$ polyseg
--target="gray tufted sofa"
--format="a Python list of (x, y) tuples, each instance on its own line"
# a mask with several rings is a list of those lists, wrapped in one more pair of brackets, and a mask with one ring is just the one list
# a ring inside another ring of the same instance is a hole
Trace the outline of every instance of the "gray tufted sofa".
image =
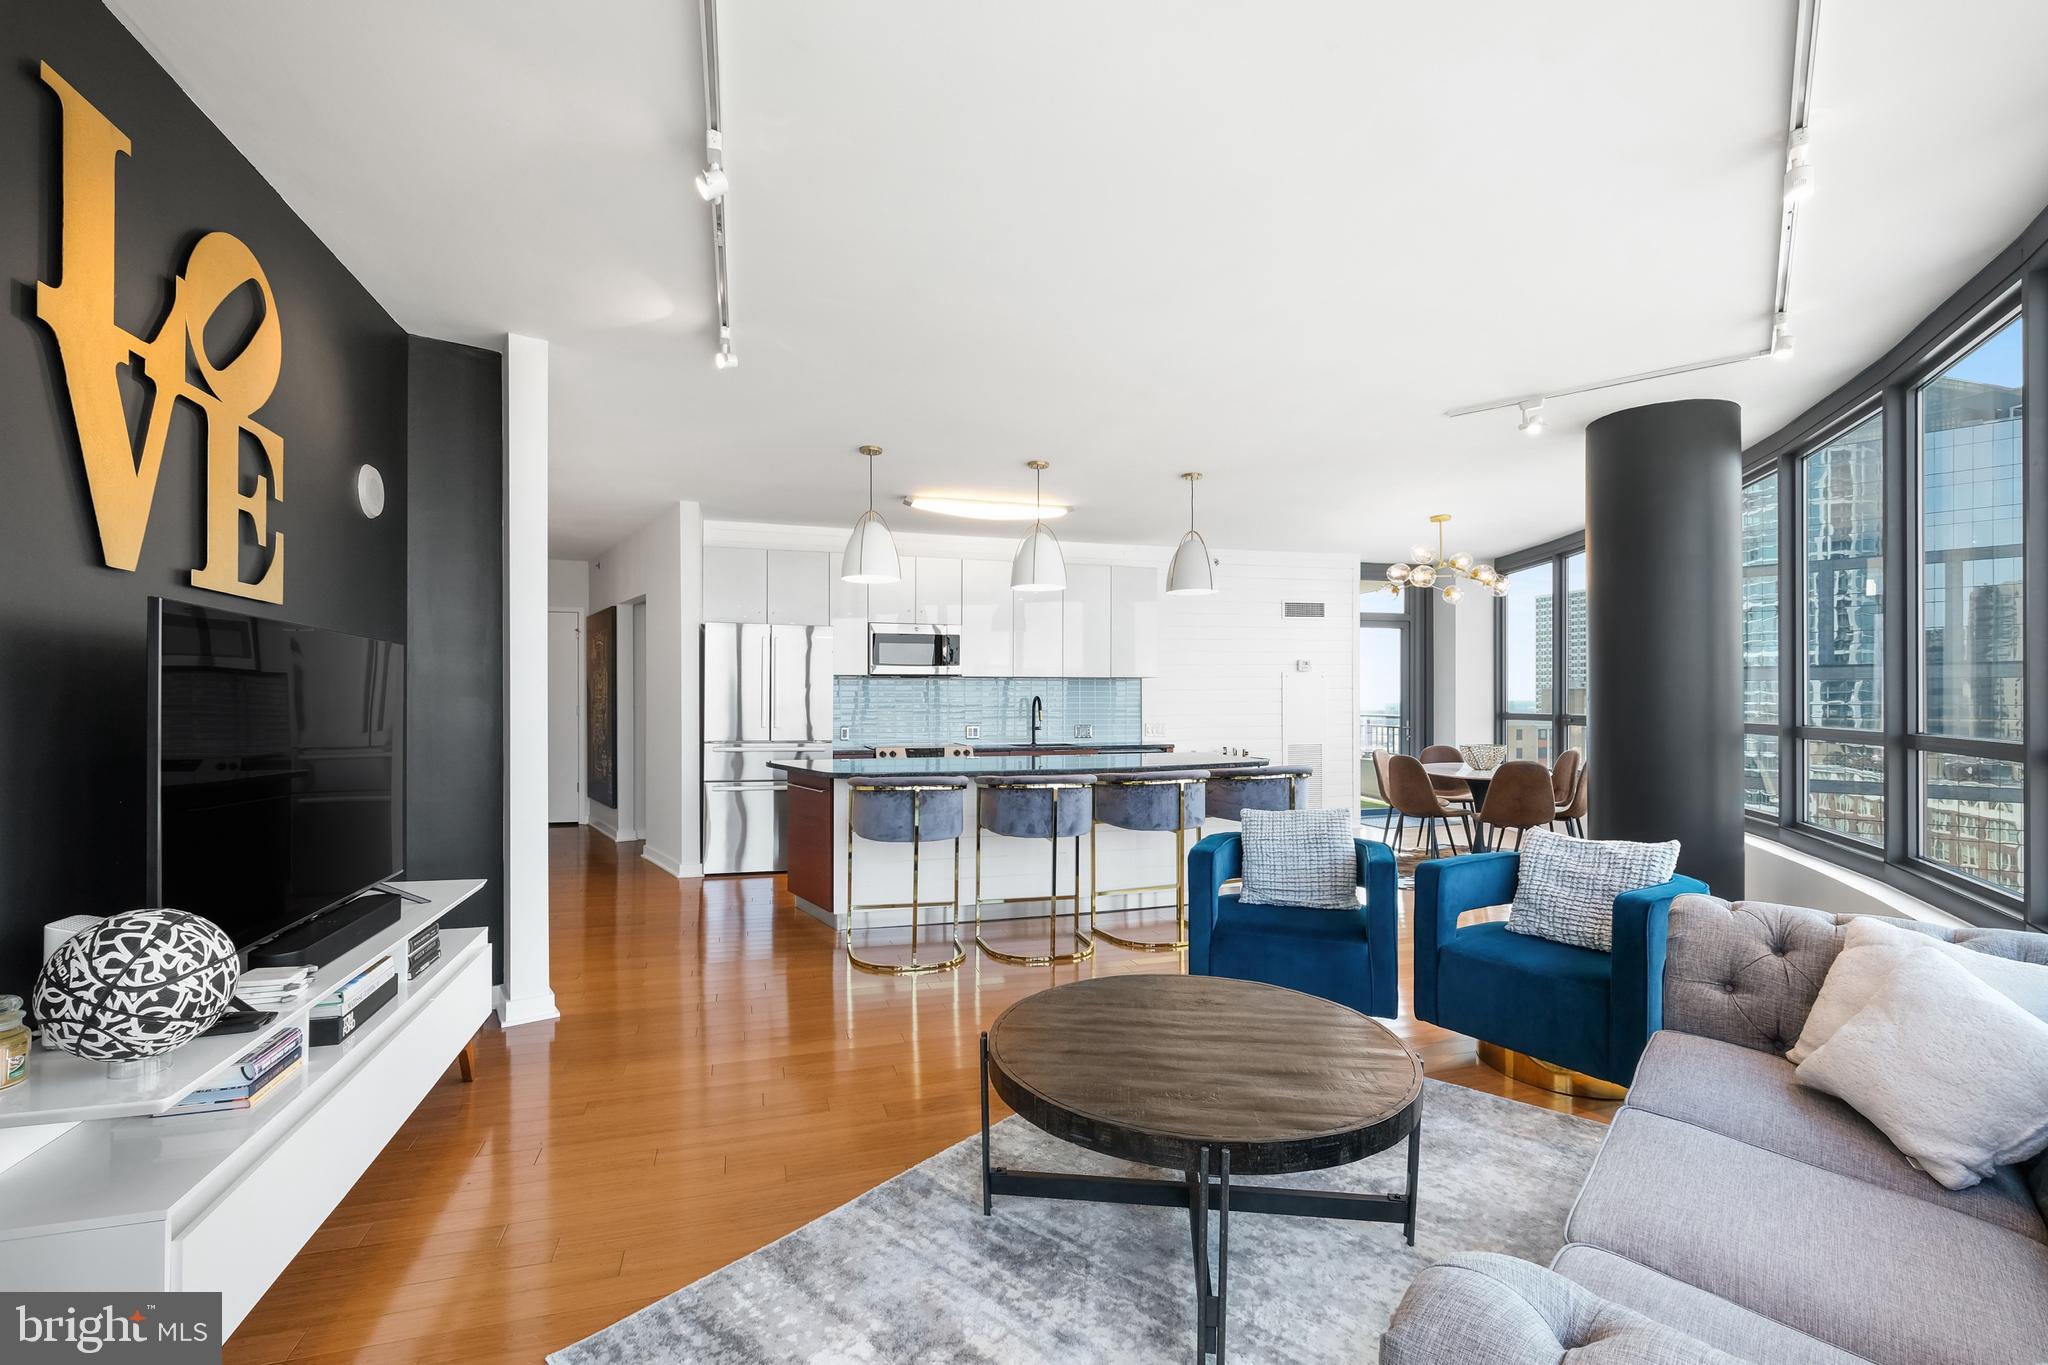
[[(1566, 1244), (1548, 1269), (1485, 1253), (1456, 1257), (1423, 1270), (1407, 1292), (1382, 1340), (1381, 1365), (1766, 1365), (2043, 1365), (2048, 1345), (2048, 1155), (1963, 1192), (1950, 1192), (1912, 1167), (1881, 1134), (1842, 1102), (1799, 1086), (1782, 1054), (1796, 1039), (1841, 942), (1847, 918), (1799, 908), (1687, 895), (1672, 904), (1662, 1030), (1655, 1035), (1566, 1224)], [(1911, 926), (1974, 950), (2048, 965), (2048, 934)]]

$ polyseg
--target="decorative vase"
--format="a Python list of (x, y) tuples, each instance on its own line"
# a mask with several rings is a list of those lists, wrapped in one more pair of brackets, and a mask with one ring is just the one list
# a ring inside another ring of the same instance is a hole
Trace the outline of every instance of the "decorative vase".
[(1460, 755), (1468, 766), (1478, 771), (1490, 771), (1499, 767), (1506, 757), (1507, 751), (1506, 746), (1497, 744), (1459, 746)]
[(111, 916), (67, 940), (42, 968), (35, 985), (34, 1008), (45, 1045), (83, 1058), (117, 1064), (140, 1062), (175, 1050), (210, 1028), (230, 1005), (239, 973), (235, 944), (219, 926), (199, 916), (171, 909), (144, 909)]

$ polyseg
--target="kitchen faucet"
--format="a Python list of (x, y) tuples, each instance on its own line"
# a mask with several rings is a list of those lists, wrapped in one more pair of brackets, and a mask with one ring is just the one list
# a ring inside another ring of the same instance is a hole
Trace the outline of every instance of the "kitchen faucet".
[(1043, 719), (1045, 710), (1042, 696), (1034, 695), (1031, 701), (1030, 718), (1030, 746), (1036, 748), (1039, 742), (1039, 733)]

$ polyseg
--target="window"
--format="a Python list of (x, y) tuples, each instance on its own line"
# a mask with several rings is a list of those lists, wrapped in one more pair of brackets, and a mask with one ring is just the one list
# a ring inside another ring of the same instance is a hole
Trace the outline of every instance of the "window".
[(1564, 748), (1584, 748), (1589, 669), (1586, 555), (1580, 537), (1503, 558), (1500, 564), (1509, 584), (1508, 595), (1496, 603), (1497, 689), (1497, 740), (1508, 748), (1508, 759), (1529, 759), (1550, 764)]
[(1881, 414), (1874, 414), (1803, 459), (1805, 550), (1805, 669), (1806, 723), (1818, 728), (1877, 730), (1883, 722), (1881, 685), (1883, 594), (1884, 466)]
[[(2027, 581), (2040, 582), (2048, 547), (2026, 543), (2027, 484), (2048, 485), (2048, 441), (2030, 454), (2025, 421), (2026, 316), (2009, 303), (1934, 352), (1902, 353), (1877, 393), (1844, 394), (1841, 423), (1817, 440), (1787, 439), (1751, 467), (1742, 506), (1743, 791), (1752, 827), (1859, 868), (1978, 922), (2023, 919), (2048, 929), (2048, 888), (2028, 884), (2029, 813), (2028, 787), (2048, 779), (2048, 761), (2027, 752), (2028, 708), (2048, 709), (2048, 679), (2027, 674)], [(2048, 248), (2042, 248), (2027, 286), (2048, 296)]]

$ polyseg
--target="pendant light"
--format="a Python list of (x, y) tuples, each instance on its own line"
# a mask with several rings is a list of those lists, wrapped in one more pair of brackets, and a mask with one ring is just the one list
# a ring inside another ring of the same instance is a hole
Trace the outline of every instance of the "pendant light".
[(1215, 581), (1213, 560), (1205, 540), (1195, 528), (1195, 510), (1194, 505), (1195, 483), (1203, 477), (1199, 472), (1187, 472), (1179, 476), (1188, 482), (1190, 506), (1190, 528), (1180, 541), (1172, 559), (1165, 591), (1170, 595), (1208, 595), (1218, 591)]
[(1064, 591), (1067, 585), (1063, 552), (1057, 538), (1042, 517), (1042, 473), (1049, 466), (1047, 461), (1034, 460), (1026, 463), (1035, 475), (1034, 507), (1040, 514), (1022, 541), (1013, 559), (1011, 587), (1016, 592), (1041, 592)]
[(842, 557), (841, 576), (843, 581), (858, 584), (882, 584), (899, 582), (901, 578), (899, 559), (893, 536), (886, 523), (874, 509), (873, 480), (873, 460), (882, 454), (882, 448), (876, 445), (862, 445), (858, 450), (868, 461), (868, 508), (854, 525)]

